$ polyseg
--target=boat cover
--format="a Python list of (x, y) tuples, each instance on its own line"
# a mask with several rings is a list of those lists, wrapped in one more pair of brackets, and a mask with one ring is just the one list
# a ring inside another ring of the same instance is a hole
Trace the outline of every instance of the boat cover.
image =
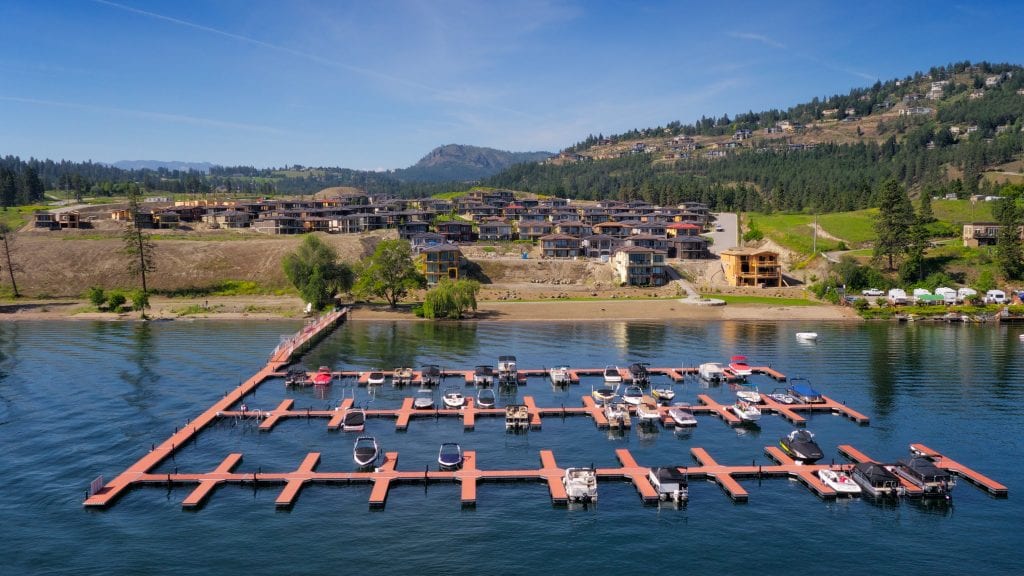
[(655, 476), (659, 482), (669, 482), (684, 483), (687, 479), (686, 475), (678, 471), (678, 469), (673, 467), (660, 467), (654, 469)]
[(819, 397), (822, 395), (808, 384), (800, 383), (796, 383), (791, 385), (790, 390), (803, 397)]
[(900, 460), (898, 463), (909, 471), (913, 476), (917, 477), (926, 482), (940, 482), (947, 481), (951, 478), (949, 473), (935, 466), (929, 458), (921, 456)]
[(868, 462), (855, 464), (855, 468), (862, 476), (866, 478), (871, 485), (875, 486), (879, 486), (891, 483), (898, 483), (898, 478), (888, 470), (879, 464)]

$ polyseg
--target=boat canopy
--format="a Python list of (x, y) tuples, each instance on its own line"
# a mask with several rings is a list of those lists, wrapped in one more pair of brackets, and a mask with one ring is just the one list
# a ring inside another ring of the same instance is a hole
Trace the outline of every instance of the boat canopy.
[(791, 391), (796, 393), (801, 396), (806, 397), (817, 397), (822, 395), (816, 390), (808, 384), (804, 383), (793, 383), (790, 388)]
[(666, 482), (676, 482), (681, 483), (687, 481), (687, 475), (679, 472), (677, 468), (671, 467), (661, 467), (653, 469), (655, 476), (659, 482), (665, 483)]
[(855, 469), (874, 486), (880, 486), (893, 483), (898, 483), (898, 478), (883, 466), (872, 462), (863, 462), (855, 465)]
[(898, 463), (908, 470), (910, 474), (925, 482), (944, 482), (949, 481), (951, 477), (949, 473), (935, 466), (931, 460), (926, 457), (920, 456), (908, 459), (900, 460)]

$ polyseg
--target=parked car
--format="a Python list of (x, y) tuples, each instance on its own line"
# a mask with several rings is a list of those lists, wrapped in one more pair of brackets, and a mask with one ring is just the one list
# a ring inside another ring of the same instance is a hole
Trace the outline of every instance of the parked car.
[(871, 296), (873, 297), (882, 296), (886, 293), (883, 290), (875, 288), (871, 288), (862, 290), (862, 296)]
[(715, 231), (718, 232), (722, 232), (724, 231), (724, 227), (721, 225), (716, 225), (715, 227)]

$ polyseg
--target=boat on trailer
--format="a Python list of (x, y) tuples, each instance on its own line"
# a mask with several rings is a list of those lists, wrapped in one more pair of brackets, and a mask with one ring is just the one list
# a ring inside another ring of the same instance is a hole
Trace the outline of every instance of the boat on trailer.
[(593, 468), (571, 467), (565, 470), (563, 478), (563, 484), (569, 502), (597, 502), (597, 481), (596, 472)]
[(885, 466), (872, 462), (863, 462), (855, 465), (849, 476), (866, 492), (873, 497), (897, 497), (904, 492), (898, 476), (888, 470)]
[(410, 384), (412, 382), (414, 375), (413, 369), (409, 367), (403, 367), (399, 368), (395, 368), (392, 374), (392, 386), (402, 386)]
[(548, 371), (549, 378), (554, 386), (564, 386), (571, 383), (570, 367), (566, 365), (560, 365), (550, 368)]
[(442, 443), (439, 450), (438, 459), (439, 466), (444, 470), (449, 470), (456, 469), (462, 466), (463, 462), (463, 454), (461, 446), (457, 443), (451, 442)]
[(496, 404), (496, 397), (492, 388), (482, 388), (477, 391), (476, 405), (480, 408), (494, 408)]
[(363, 436), (358, 438), (355, 442), (353, 450), (353, 458), (356, 464), (361, 467), (368, 467), (373, 465), (377, 460), (379, 453), (379, 447), (375, 438), (371, 436)]
[(861, 488), (845, 471), (826, 468), (822, 468), (817, 471), (817, 475), (824, 484), (834, 490), (840, 495), (856, 495), (861, 493)]
[(447, 388), (442, 397), (442, 401), (447, 408), (457, 409), (465, 406), (465, 398), (462, 392), (455, 388)]
[(648, 369), (648, 363), (637, 362), (639, 363), (632, 363), (629, 369), (630, 378), (634, 384), (641, 386), (647, 386), (650, 382), (650, 373)]
[(818, 461), (823, 457), (823, 453), (820, 447), (814, 439), (814, 434), (805, 429), (798, 429), (792, 431), (788, 434), (780, 439), (779, 444), (782, 450), (796, 461), (809, 464)]
[(284, 382), (286, 386), (304, 386), (311, 383), (305, 368), (297, 366), (293, 366), (288, 369), (286, 373)]
[(697, 425), (697, 421), (693, 413), (689, 404), (685, 403), (681, 403), (673, 405), (669, 408), (668, 413), (676, 427), (691, 427)]
[(312, 384), (318, 386), (323, 386), (330, 385), (332, 382), (334, 377), (331, 369), (327, 366), (321, 366), (311, 380)]
[(735, 355), (730, 358), (730, 361), (727, 367), (739, 378), (745, 378), (751, 376), (753, 373), (745, 355)]
[(648, 478), (658, 494), (660, 501), (671, 501), (677, 503), (681, 503), (688, 500), (688, 479), (687, 475), (678, 471), (678, 469), (671, 467), (656, 467), (649, 470)]
[(438, 365), (430, 364), (424, 366), (421, 371), (421, 380), (423, 386), (437, 386), (441, 381), (442, 377), (442, 373)]
[(365, 427), (366, 414), (364, 409), (359, 408), (351, 408), (345, 411), (342, 422), (342, 432), (362, 432)]
[(434, 408), (434, 393), (432, 389), (426, 388), (421, 388), (416, 393), (413, 400), (413, 409), (430, 409)]
[(517, 358), (513, 355), (505, 355), (499, 356), (498, 369), (498, 380), (503, 385), (513, 385), (518, 383)]

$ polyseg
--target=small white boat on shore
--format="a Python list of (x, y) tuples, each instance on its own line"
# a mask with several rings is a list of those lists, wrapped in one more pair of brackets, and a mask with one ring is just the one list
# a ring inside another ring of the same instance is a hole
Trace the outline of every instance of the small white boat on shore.
[(794, 335), (798, 341), (807, 342), (815, 342), (818, 338), (818, 333), (814, 332), (798, 332)]
[(824, 468), (817, 471), (817, 475), (825, 485), (831, 488), (841, 495), (856, 495), (861, 493), (861, 488), (845, 471)]

